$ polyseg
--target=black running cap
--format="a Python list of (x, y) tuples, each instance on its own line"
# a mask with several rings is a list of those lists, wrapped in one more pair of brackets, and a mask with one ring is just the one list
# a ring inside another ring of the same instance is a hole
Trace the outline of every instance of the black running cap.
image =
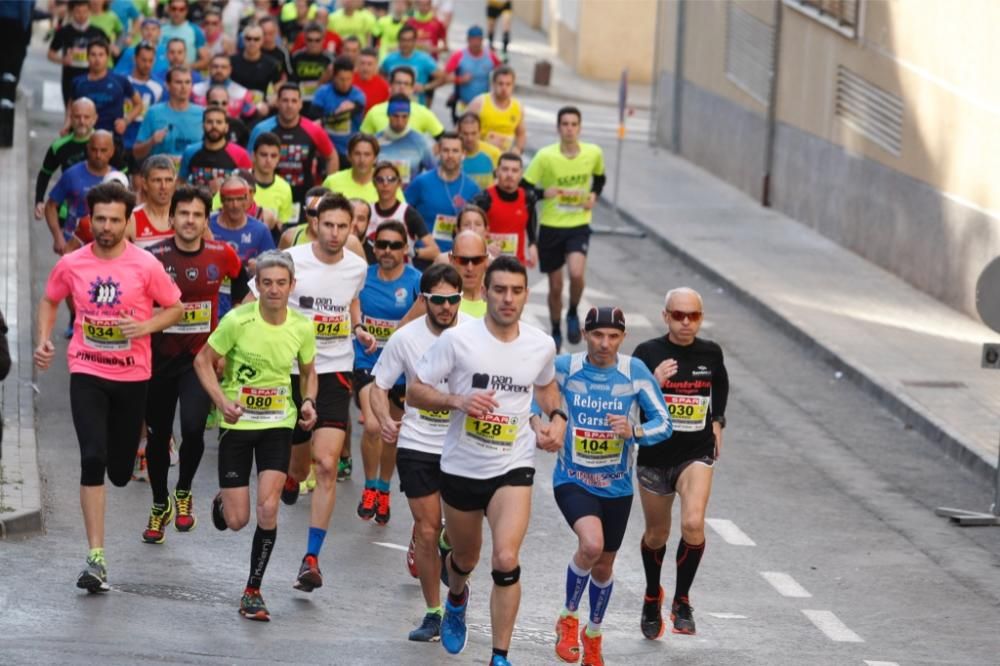
[(625, 320), (624, 315), (620, 308), (614, 307), (601, 307), (599, 308), (591, 308), (588, 312), (585, 319), (585, 331), (591, 331), (601, 328), (614, 328), (625, 332)]

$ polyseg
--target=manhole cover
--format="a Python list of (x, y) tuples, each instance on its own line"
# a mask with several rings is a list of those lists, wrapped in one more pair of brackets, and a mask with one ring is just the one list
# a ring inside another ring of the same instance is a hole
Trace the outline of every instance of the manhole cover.
[(968, 388), (965, 383), (957, 381), (914, 380), (905, 380), (901, 382), (905, 386), (913, 388), (948, 389), (959, 389)]

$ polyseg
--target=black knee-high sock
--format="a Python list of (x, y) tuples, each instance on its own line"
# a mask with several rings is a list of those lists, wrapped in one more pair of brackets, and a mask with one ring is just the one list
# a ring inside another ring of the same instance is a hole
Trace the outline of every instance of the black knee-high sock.
[(503, 31), (503, 42), (502, 49), (504, 54), (508, 53), (508, 48), (510, 40), (510, 31)]
[(268, 530), (261, 528), (258, 524), (253, 538), (250, 562), (251, 566), (247, 586), (255, 589), (260, 587), (276, 538), (276, 528)]
[(694, 545), (688, 544), (682, 538), (679, 543), (676, 557), (677, 577), (674, 599), (687, 601), (689, 591), (694, 579), (704, 551), (705, 543)]
[(666, 549), (665, 545), (655, 550), (648, 547), (643, 539), (641, 542), (641, 553), (646, 581), (646, 596), (650, 598), (655, 598), (659, 596), (660, 588), (660, 578), (663, 561), (665, 555)]

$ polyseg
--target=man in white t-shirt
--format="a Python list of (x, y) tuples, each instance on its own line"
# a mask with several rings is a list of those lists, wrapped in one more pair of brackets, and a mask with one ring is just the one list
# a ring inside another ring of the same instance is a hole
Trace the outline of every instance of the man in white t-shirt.
[[(526, 268), (513, 256), (499, 256), (486, 271), (483, 294), (487, 302), (487, 316), (444, 332), (417, 365), (417, 379), (408, 387), (408, 402), (415, 408), (432, 411), (451, 410), (451, 418), (441, 454), (441, 489), (448, 536), (453, 550), (447, 560), (449, 588), (441, 630), (441, 641), (448, 653), (457, 654), (463, 650), (468, 636), (465, 619), (469, 595), (468, 578), (479, 559), (483, 517), (488, 519), (492, 537), (492, 575), (491, 622), (494, 629), (492, 665), (505, 664), (520, 600), (519, 550), (528, 526), (534, 469), (533, 462), (535, 447), (555, 452), (562, 444), (567, 418), (558, 408), (562, 401), (554, 377), (555, 346), (550, 337), (534, 327), (519, 322), (528, 294)], [(530, 425), (532, 396), (550, 420), (547, 425)], [(435, 388), (447, 381), (448, 392)]]
[(403, 374), (407, 383), (415, 381), (418, 362), (444, 331), (470, 319), (459, 310), (462, 297), (462, 277), (455, 268), (447, 264), (437, 264), (427, 269), (420, 281), (421, 301), (425, 304), (427, 313), (397, 330), (389, 339), (373, 370), (375, 381), (370, 397), (371, 406), (380, 424), (383, 442), (396, 442), (396, 468), (414, 520), (414, 528), (407, 560), (419, 578), (427, 610), (421, 625), (409, 634), (409, 640), (425, 642), (439, 640), (442, 615), (439, 575), (441, 559), (438, 547), (438, 534), (441, 528), (440, 463), (442, 444), (450, 423), (450, 413), (446, 410), (437, 411), (419, 410), (407, 402), (401, 424), (392, 419), (389, 404), (389, 392)]
[[(308, 593), (323, 585), (318, 559), (335, 505), (337, 465), (348, 429), (354, 352), (351, 335), (356, 335), (363, 346), (374, 349), (376, 341), (361, 325), (359, 294), (365, 283), (368, 264), (352, 252), (344, 252), (353, 217), (352, 205), (343, 195), (326, 195), (318, 204), (317, 238), (311, 243), (296, 246), (287, 250), (296, 267), (296, 280), (288, 302), (290, 308), (303, 314), (313, 323), (317, 351), (315, 364), (319, 387), (314, 406), (317, 413), (316, 423), (311, 433), (296, 427), (293, 433), (291, 461), (281, 500), (287, 504), (294, 504), (299, 494), (299, 484), (309, 473), (310, 461), (314, 461), (317, 485), (311, 503), (310, 525), (306, 550), (294, 588)], [(292, 395), (297, 408), (303, 401), (297, 389), (297, 367), (292, 365)]]

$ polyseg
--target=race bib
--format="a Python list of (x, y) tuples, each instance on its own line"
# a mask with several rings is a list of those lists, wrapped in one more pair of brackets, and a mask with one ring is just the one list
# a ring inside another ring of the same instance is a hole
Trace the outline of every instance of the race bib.
[(516, 256), (518, 252), (519, 238), (519, 234), (515, 233), (504, 234), (500, 233), (491, 233), (489, 235), (491, 242), (499, 243), (501, 252), (503, 254)]
[(436, 241), (445, 241), (449, 243), (453, 241), (453, 236), (457, 222), (457, 217), (438, 214), (435, 218), (433, 231), (433, 235)]
[(417, 410), (420, 420), (433, 427), (439, 428), (443, 430), (448, 428), (450, 424), (450, 410), (435, 411), (419, 409)]
[(219, 290), (219, 294), (230, 295), (231, 293), (231, 280), (229, 276), (224, 276), (221, 282)]
[(577, 190), (561, 189), (556, 199), (556, 208), (562, 211), (573, 212), (583, 210), (584, 205), (589, 197), (589, 191)]
[(515, 136), (511, 135), (507, 135), (493, 131), (488, 131), (486, 137), (486, 141), (491, 144), (499, 148), (503, 152), (508, 152), (513, 145)]
[(318, 81), (300, 81), (300, 87), (303, 100), (310, 100), (313, 98), (319, 87)]
[(184, 315), (180, 322), (164, 330), (165, 333), (175, 334), (196, 333), (207, 333), (211, 331), (212, 311), (212, 301), (205, 301), (184, 303)]
[(500, 453), (511, 453), (517, 435), (518, 427), (518, 420), (516, 416), (508, 416), (500, 414), (486, 414), (481, 419), (466, 415), (464, 425), (463, 438), (466, 442), (487, 450)]
[(347, 339), (349, 335), (350, 326), (347, 313), (331, 314), (332, 315), (314, 314), (313, 321), (317, 343), (329, 343), (334, 341)]
[(389, 338), (395, 331), (399, 324), (399, 320), (391, 320), (371, 318), (366, 315), (363, 318), (363, 324), (366, 330), (376, 339), (378, 348), (384, 347)]
[(81, 326), (86, 346), (103, 351), (119, 351), (131, 349), (131, 341), (125, 337), (121, 329), (117, 318), (96, 318), (84, 315)]
[(331, 114), (327, 117), (325, 125), (330, 134), (338, 136), (346, 136), (351, 134), (351, 126), (352, 112), (348, 111), (337, 114)]
[(71, 59), (72, 66), (76, 68), (88, 68), (89, 66), (87, 52), (87, 48), (77, 48), (75, 47), (70, 49)]
[(243, 410), (242, 419), (257, 423), (274, 423), (283, 421), (286, 417), (289, 391), (287, 387), (265, 388), (257, 388), (242, 386), (239, 391), (238, 402)]
[(709, 406), (710, 398), (706, 396), (685, 396), (664, 394), (664, 398), (671, 416), (674, 431), (681, 432), (695, 432), (704, 429)]
[(257, 105), (264, 101), (265, 97), (265, 93), (261, 91), (255, 90), (250, 90), (250, 96), (252, 101), (254, 105)]
[(575, 428), (573, 432), (573, 440), (572, 459), (575, 464), (586, 467), (600, 467), (619, 464), (624, 448), (624, 440), (620, 438), (612, 431)]

